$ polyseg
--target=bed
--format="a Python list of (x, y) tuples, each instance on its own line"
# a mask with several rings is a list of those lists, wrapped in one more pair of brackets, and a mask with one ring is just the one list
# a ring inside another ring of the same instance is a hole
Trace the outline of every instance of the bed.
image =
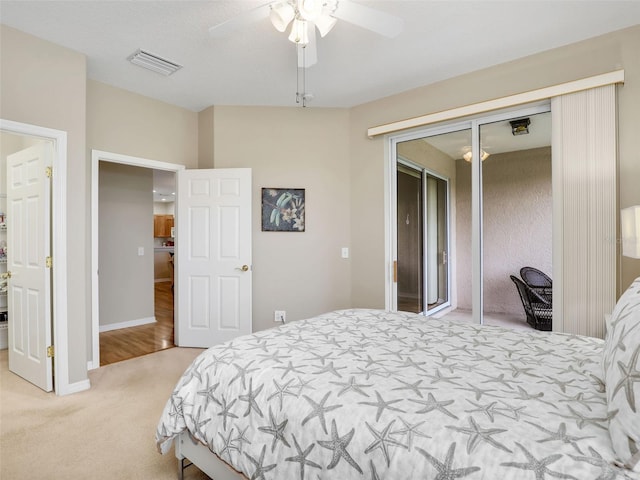
[(175, 441), (180, 477), (188, 459), (215, 480), (240, 479), (345, 479), (548, 479), (639, 479), (640, 402), (640, 277), (619, 301), (608, 323), (606, 340), (557, 333), (516, 331), (495, 327), (452, 323), (412, 314), (359, 309), (337, 311), (241, 337), (203, 352), (182, 375), (163, 411), (156, 433), (157, 448), (165, 454)]

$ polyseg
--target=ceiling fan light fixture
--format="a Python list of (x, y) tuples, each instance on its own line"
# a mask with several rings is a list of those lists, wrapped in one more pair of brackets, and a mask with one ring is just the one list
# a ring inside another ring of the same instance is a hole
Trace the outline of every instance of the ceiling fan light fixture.
[(305, 20), (314, 22), (321, 16), (323, 9), (323, 4), (322, 0), (298, 0), (297, 7), (301, 17)]
[(315, 24), (322, 38), (323, 37), (330, 32), (337, 22), (337, 18), (331, 16), (327, 14), (322, 14), (315, 22)]
[(306, 45), (309, 43), (308, 28), (308, 22), (299, 18), (295, 18), (292, 25), (290, 34), (288, 38), (291, 42), (302, 45)]
[(295, 11), (292, 5), (286, 2), (285, 2), (274, 5), (276, 6), (271, 6), (270, 19), (274, 27), (280, 32), (284, 32), (289, 24), (295, 17)]

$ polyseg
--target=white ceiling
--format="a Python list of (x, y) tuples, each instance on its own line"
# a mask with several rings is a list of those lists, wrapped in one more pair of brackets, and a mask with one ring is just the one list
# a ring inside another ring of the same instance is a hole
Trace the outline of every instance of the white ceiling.
[[(296, 86), (296, 48), (283, 33), (277, 32), (266, 18), (217, 40), (209, 36), (208, 28), (268, 2), (264, 0), (206, 1), (4, 1), (0, 3), (0, 19), (2, 23), (85, 54), (88, 60), (88, 77), (112, 85), (195, 111), (214, 105), (263, 105), (294, 106)], [(640, 23), (640, 1), (563, 1), (511, 0), (503, 1), (357, 0), (360, 4), (399, 16), (404, 22), (404, 29), (398, 37), (390, 39), (342, 21), (325, 37), (318, 40), (318, 63), (307, 70), (307, 91), (315, 96), (308, 106), (349, 107), (465, 73)], [(183, 65), (175, 75), (164, 77), (131, 64), (125, 59), (139, 47)]]

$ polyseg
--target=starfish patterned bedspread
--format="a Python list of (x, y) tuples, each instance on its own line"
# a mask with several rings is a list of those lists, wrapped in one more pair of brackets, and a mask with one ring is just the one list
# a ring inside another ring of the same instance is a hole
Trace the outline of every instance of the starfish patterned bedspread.
[(582, 480), (640, 478), (637, 474), (617, 467), (608, 431), (608, 418), (601, 370), (602, 340), (562, 334), (508, 330), (499, 327), (459, 324), (412, 314), (355, 309), (334, 312), (241, 337), (203, 352), (184, 373), (167, 403), (155, 434), (160, 452), (167, 453), (174, 437), (184, 430), (250, 479), (459, 479), (513, 480), (558, 478)]

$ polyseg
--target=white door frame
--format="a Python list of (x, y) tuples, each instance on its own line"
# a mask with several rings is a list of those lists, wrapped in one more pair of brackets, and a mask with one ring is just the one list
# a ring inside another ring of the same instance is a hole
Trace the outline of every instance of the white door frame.
[[(186, 169), (184, 165), (176, 164), (98, 150), (92, 150), (91, 173), (91, 261), (92, 293), (91, 297), (92, 303), (92, 321), (91, 325), (92, 335), (92, 360), (88, 362), (88, 370), (100, 368), (99, 325), (99, 279), (98, 275), (99, 257), (99, 211), (98, 197), (99, 191), (99, 162), (103, 161), (160, 170), (177, 172)], [(175, 322), (179, 321), (176, 315)]]
[(89, 387), (88, 380), (69, 385), (67, 302), (67, 210), (66, 205), (67, 195), (66, 191), (67, 175), (67, 132), (8, 120), (0, 119), (0, 130), (9, 133), (39, 137), (53, 141), (55, 154), (52, 162), (53, 176), (51, 189), (52, 195), (51, 203), (52, 215), (51, 227), (52, 241), (52, 255), (54, 260), (53, 277), (51, 295), (53, 303), (52, 307), (53, 341), (55, 348), (54, 369), (54, 390), (57, 395), (64, 395), (83, 390)]

